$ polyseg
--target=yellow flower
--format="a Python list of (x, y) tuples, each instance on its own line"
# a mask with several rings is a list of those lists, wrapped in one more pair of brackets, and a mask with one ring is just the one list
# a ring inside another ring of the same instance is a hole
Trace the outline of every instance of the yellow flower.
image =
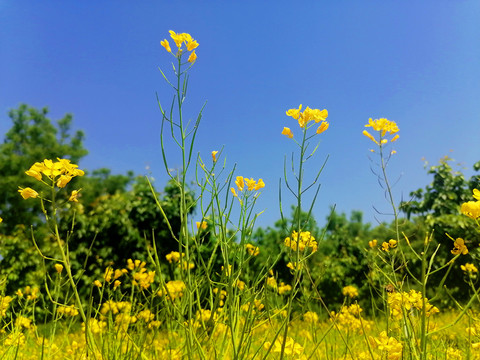
[(455, 255), (461, 254), (465, 255), (468, 254), (468, 250), (463, 239), (461, 238), (457, 238), (454, 242), (454, 249), (450, 252)]
[(382, 250), (386, 251), (387, 253), (389, 250), (389, 244), (387, 242), (383, 242), (382, 245)]
[(397, 241), (392, 239), (390, 239), (388, 243), (390, 247), (391, 248), (395, 248), (397, 245)]
[(33, 177), (39, 181), (43, 180), (42, 179), (42, 175), (41, 172), (34, 170), (30, 169), (25, 172), (26, 175)]
[(169, 52), (171, 53), (171, 48), (167, 39), (163, 39), (165, 40), (161, 41), (161, 45)]
[(214, 163), (217, 161), (216, 154), (219, 152), (217, 151), (212, 151), (212, 158)]
[(374, 142), (378, 145), (379, 145), (378, 141), (367, 131), (365, 130), (361, 133), (364, 135)]
[(474, 266), (476, 265), (469, 263), (464, 264), (466, 265), (461, 265), (461, 270), (467, 273), (477, 273), (478, 271), (478, 269)]
[(260, 189), (265, 187), (265, 185), (262, 179), (260, 178), (256, 184), (255, 186), (255, 190), (258, 191)]
[(3, 220), (0, 216), (0, 223), (4, 221)]
[(242, 280), (237, 280), (235, 283), (235, 284), (238, 288), (239, 290), (243, 291), (245, 288), (245, 284), (246, 286), (245, 282), (241, 281)]
[(201, 222), (196, 222), (196, 225), (197, 229), (201, 229), (203, 230), (207, 229), (207, 222), (203, 221)]
[(281, 133), (283, 135), (289, 136), (287, 137), (289, 138), (293, 138), (294, 135), (293, 134), (290, 128), (286, 127), (284, 127)]
[(250, 256), (256, 256), (260, 253), (259, 248), (251, 244), (246, 244), (245, 247)]
[(480, 190), (476, 189), (474, 189), (473, 192), (473, 196), (475, 199), (480, 201)]
[(40, 195), (37, 192), (29, 187), (25, 188), (19, 188), (18, 192), (20, 192), (20, 194), (23, 198), (24, 199), (32, 198), (36, 198)]
[(173, 251), (172, 252), (166, 255), (166, 260), (170, 263), (175, 262), (179, 262), (181, 257), (185, 255), (182, 253), (181, 255), (179, 252)]
[(110, 282), (111, 282), (112, 278), (113, 274), (114, 276), (114, 271), (112, 267), (107, 267), (105, 270), (104, 277), (105, 281)]
[(318, 134), (319, 134), (327, 130), (329, 126), (329, 123), (327, 121), (323, 121), (319, 127), (318, 128), (316, 132)]
[(184, 35), (182, 34), (176, 34), (174, 31), (170, 30), (169, 32), (171, 37), (174, 41), (178, 49), (180, 49), (184, 40)]
[(243, 191), (244, 187), (244, 180), (242, 176), (237, 176), (236, 179), (235, 184), (236, 184), (239, 191)]
[(230, 190), (232, 193), (234, 197), (238, 197), (238, 196), (235, 189), (232, 187), (231, 186)]
[(189, 40), (191, 41), (187, 41), (187, 50), (190, 51), (191, 51), (199, 46), (198, 42), (195, 40)]
[(61, 175), (57, 181), (57, 185), (59, 188), (63, 188), (71, 181), (72, 177), (73, 176), (65, 175)]
[(76, 202), (78, 202), (78, 198), (80, 190), (73, 190), (70, 197), (69, 196), (69, 201)]
[(478, 219), (480, 216), (480, 201), (469, 201), (467, 202), (462, 204), (461, 207), (461, 212), (465, 215), (473, 219)]
[[(317, 109), (314, 109), (312, 113), (312, 116), (316, 123), (321, 122), (319, 121), (325, 122), (325, 121), (328, 116), (328, 111), (325, 109), (321, 110)], [(328, 124), (327, 122), (327, 126), (328, 128)]]
[(356, 287), (349, 285), (347, 286), (346, 286), (342, 289), (342, 293), (344, 296), (348, 296), (351, 298), (357, 297), (359, 294), (358, 290)]
[(254, 178), (245, 178), (244, 180), (246, 184), (249, 191), (251, 191), (255, 189), (256, 182), (254, 182), (256, 181), (252, 179)]
[[(380, 143), (366, 130), (363, 131), (363, 135), (367, 136), (371, 140), (380, 146), (388, 143), (388, 139), (385, 139), (386, 134), (395, 135), (399, 130), (397, 125), (394, 121), (390, 121), (385, 118), (382, 118), (373, 120), (370, 118), (367, 125), (364, 127), (372, 127), (374, 131), (378, 131), (380, 134)], [(399, 138), (398, 133), (390, 140), (391, 142), (395, 141)]]
[(278, 293), (281, 295), (282, 295), (292, 290), (292, 289), (291, 285), (287, 284), (283, 283), (285, 282), (280, 282), (280, 284), (277, 288)]
[(290, 109), (286, 111), (286, 115), (289, 116), (293, 117), (294, 119), (298, 120), (300, 116), (300, 112), (302, 108), (302, 104), (301, 103), (298, 109)]
[(193, 51), (192, 51), (188, 59), (188, 62), (193, 63), (196, 61), (197, 57), (196, 52), (195, 54), (195, 50)]
[(377, 246), (377, 240), (375, 239), (372, 240), (368, 242), (370, 243), (368, 243), (370, 248), (373, 248)]
[(102, 283), (98, 280), (96, 280), (92, 283), (97, 287), (100, 288), (102, 287)]
[(62, 264), (56, 263), (54, 266), (54, 267), (58, 274), (59, 274), (63, 271), (63, 267), (64, 268)]

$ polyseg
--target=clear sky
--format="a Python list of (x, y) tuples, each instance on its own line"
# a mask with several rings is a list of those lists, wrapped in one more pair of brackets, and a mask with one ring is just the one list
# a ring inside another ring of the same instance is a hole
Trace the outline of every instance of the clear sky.
[[(159, 188), (166, 182), (160, 152), (159, 133), (161, 117), (156, 101), (156, 92), (164, 104), (171, 103), (172, 91), (162, 79), (158, 66), (171, 74), (171, 57), (159, 44), (171, 30), (190, 33), (200, 44), (196, 51), (199, 59), (192, 67), (186, 117), (194, 117), (204, 101), (208, 101), (198, 135), (197, 150), (205, 158), (210, 159), (210, 151), (222, 149), (229, 165), (237, 164), (237, 175), (264, 179), (266, 185), (258, 202), (257, 211), (266, 210), (259, 219), (259, 225), (269, 225), (278, 219), (278, 181), (282, 177), (284, 156), (294, 150), (293, 143), (279, 133), (285, 125), (296, 129), (295, 121), (285, 115), (285, 110), (302, 105), (329, 110), (330, 129), (322, 134), (320, 147), (309, 168), (317, 168), (329, 154), (326, 168), (320, 179), (322, 186), (315, 210), (316, 219), (323, 222), (330, 205), (336, 204), (338, 211), (362, 210), (367, 221), (375, 222), (373, 206), (385, 211), (389, 208), (370, 168), (370, 141), (361, 134), (368, 119), (383, 117), (396, 121), (400, 129), (397, 152), (389, 167), (392, 181), (400, 177), (394, 188), (397, 200), (431, 181), (423, 167), (423, 157), (433, 164), (448, 154), (466, 167), (466, 174), (472, 175), (471, 166), (479, 160), (480, 118), (480, 2), (474, 1), (265, 1), (0, 1), (0, 135), (11, 127), (6, 111), (24, 103), (37, 107), (48, 106), (53, 120), (67, 113), (74, 114), (74, 128), (84, 130), (89, 154), (79, 165), (88, 170), (108, 166), (115, 174), (133, 170), (138, 174), (152, 174)], [(172, 155), (172, 167), (181, 165)]]

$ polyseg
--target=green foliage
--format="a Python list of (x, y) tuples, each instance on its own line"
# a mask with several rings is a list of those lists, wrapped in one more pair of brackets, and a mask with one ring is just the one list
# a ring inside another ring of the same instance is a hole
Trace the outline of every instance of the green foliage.
[[(156, 196), (168, 217), (174, 233), (178, 234), (179, 229), (178, 194), (178, 189), (170, 183), (165, 188), (163, 193), (153, 193), (147, 180), (143, 177), (137, 177), (130, 191), (119, 192), (100, 196), (91, 204), (87, 207), (80, 204), (78, 212), (70, 212), (63, 226), (62, 232), (66, 233), (71, 222), (75, 221), (75, 228), (69, 242), (69, 248), (72, 259), (72, 266), (77, 273), (85, 272), (82, 279), (87, 283), (96, 278), (101, 278), (106, 267), (113, 265), (121, 268), (129, 258), (147, 261), (147, 253), (145, 249), (155, 239), (159, 255), (164, 255), (178, 248), (178, 244), (172, 237), (165, 221), (155, 204)], [(193, 198), (193, 194), (189, 192), (189, 203)]]
[[(424, 233), (433, 232), (433, 241), (441, 246), (436, 258), (439, 267), (445, 264), (452, 258), (453, 241), (447, 234), (454, 238), (461, 237), (467, 241), (467, 246), (473, 256), (478, 256), (479, 236), (479, 231), (474, 221), (460, 213), (460, 207), (462, 203), (473, 200), (472, 195), (472, 189), (478, 188), (480, 184), (478, 175), (467, 180), (462, 172), (458, 170), (454, 170), (450, 164), (454, 160), (446, 156), (440, 160), (439, 164), (428, 168), (427, 173), (433, 175), (433, 180), (431, 184), (410, 193), (411, 201), (401, 203), (400, 208), (406, 213), (407, 217), (417, 216), (415, 222)], [(460, 268), (461, 265), (467, 262), (466, 258), (460, 257), (451, 271), (451, 275), (447, 279), (445, 286), (455, 293), (456, 297), (467, 299), (469, 288), (467, 284), (459, 279), (463, 279), (464, 275)], [(431, 283), (439, 282), (442, 276), (440, 272), (431, 277)], [(418, 236), (417, 240), (411, 239), (412, 243), (422, 242), (426, 234)], [(480, 161), (473, 166), (475, 171), (480, 170)], [(436, 248), (432, 246), (431, 251)]]

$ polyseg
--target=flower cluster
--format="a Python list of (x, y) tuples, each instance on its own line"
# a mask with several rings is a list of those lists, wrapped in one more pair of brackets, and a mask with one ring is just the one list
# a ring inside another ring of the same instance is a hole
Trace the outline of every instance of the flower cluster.
[(393, 239), (391, 239), (387, 242), (383, 242), (382, 245), (382, 250), (386, 252), (389, 252), (389, 250), (395, 248), (397, 245), (397, 241)]
[(358, 297), (359, 293), (357, 288), (353, 286), (349, 285), (347, 286), (346, 286), (342, 289), (342, 293), (346, 298), (347, 296), (351, 298)]
[(382, 354), (382, 359), (384, 358), (390, 360), (396, 360), (402, 358), (403, 345), (399, 341), (392, 337), (388, 337), (387, 333), (386, 331), (382, 331), (379, 336), (375, 338), (370, 336), (369, 339), (371, 345), (374, 349), (378, 349)]
[(183, 296), (183, 294), (186, 288), (186, 286), (184, 282), (180, 280), (173, 280), (166, 283), (164, 288), (163, 289), (163, 290), (158, 291), (158, 295), (161, 296), (165, 296), (166, 299), (169, 299), (174, 300)]
[(250, 256), (255, 256), (259, 255), (260, 252), (259, 247), (255, 246), (251, 244), (246, 244), (245, 246), (246, 250)]
[[(176, 33), (170, 29), (170, 36), (173, 40), (178, 48), (177, 57), (181, 56), (183, 50), (181, 45), (185, 44), (187, 51), (192, 51), (188, 59), (188, 62), (193, 63), (196, 61), (197, 57), (195, 50), (199, 45), (197, 41), (193, 39), (191, 35), (187, 33)], [(173, 53), (172, 52), (170, 45), (167, 39), (164, 39), (161, 44), (169, 53)]]
[[(236, 185), (239, 192), (242, 192), (245, 188), (246, 185), (248, 191), (257, 191), (266, 186), (262, 179), (260, 179), (256, 181), (252, 178), (245, 178), (241, 176), (237, 176), (235, 182)], [(239, 197), (236, 191), (233, 187), (230, 190), (235, 197)]]
[(389, 305), (390, 311), (391, 316), (397, 320), (402, 318), (403, 314), (403, 310), (410, 311), (413, 309), (421, 310), (423, 309), (423, 305), (425, 302), (425, 308), (426, 316), (428, 317), (439, 312), (439, 309), (428, 302), (428, 299), (423, 297), (421, 293), (414, 290), (410, 290), (409, 292), (399, 292), (389, 293), (387, 301)]
[[(84, 176), (84, 171), (79, 169), (77, 164), (73, 164), (67, 159), (61, 159), (57, 158), (58, 162), (53, 162), (52, 160), (46, 159), (42, 162), (37, 162), (33, 165), (24, 173), (47, 185), (55, 184), (59, 188), (64, 188), (75, 176)], [(39, 197), (39, 193), (30, 187), (24, 188), (20, 187), (19, 192), (24, 199)], [(78, 202), (78, 195), (80, 190), (74, 190), (70, 196), (69, 201)], [(44, 180), (44, 177), (49, 180), (49, 183)]]
[(394, 121), (390, 121), (385, 118), (382, 118), (373, 120), (370, 117), (368, 124), (364, 127), (372, 127), (373, 130), (379, 133), (379, 140), (378, 140), (366, 130), (363, 131), (363, 134), (379, 146), (385, 145), (389, 141), (386, 137), (387, 133), (390, 135), (395, 135), (390, 139), (390, 143), (395, 141), (400, 137), (397, 133), (399, 130), (397, 125)]
[(476, 220), (480, 218), (480, 190), (474, 188), (473, 193), (473, 197), (477, 200), (475, 201), (469, 201), (461, 205), (461, 212), (465, 215), (475, 220)]
[(60, 315), (71, 316), (69, 317), (77, 316), (79, 313), (76, 307), (73, 305), (67, 306), (63, 305), (58, 307), (57, 312)]
[[(283, 350), (286, 355), (302, 355), (305, 349), (298, 343), (296, 343), (294, 339), (290, 337), (286, 337), (285, 346)], [(284, 339), (282, 336), (278, 336), (272, 346), (272, 343), (267, 341), (263, 345), (266, 350), (272, 347), (271, 351), (273, 353), (280, 353), (283, 347)]]
[(0, 296), (0, 318), (6, 316), (6, 313), (9, 307), (10, 303), (13, 299), (11, 296)]
[[(307, 106), (305, 110), (301, 113), (302, 105), (300, 104), (299, 108), (290, 109), (286, 111), (286, 115), (291, 117), (298, 121), (299, 127), (304, 128), (308, 126), (309, 122), (314, 121), (317, 123), (321, 122), (315, 133), (319, 134), (327, 130), (329, 126), (329, 124), (326, 120), (328, 116), (328, 111), (325, 109), (321, 110), (317, 109), (312, 109)], [(282, 131), (282, 135), (285, 135), (290, 138), (293, 138), (293, 134), (290, 128), (285, 127)]]
[(291, 237), (287, 237), (284, 242), (285, 246), (290, 248), (295, 251), (297, 250), (297, 246), (302, 253), (307, 248), (311, 248), (312, 252), (316, 252), (318, 247), (317, 243), (314, 238), (309, 231), (300, 232), (300, 236), (296, 231), (292, 231)]
[(180, 254), (180, 253), (176, 251), (173, 251), (166, 255), (166, 259), (169, 263), (173, 263), (173, 262), (177, 263), (180, 262), (181, 257), (184, 257), (185, 255), (184, 253)]
[(319, 320), (318, 314), (317, 313), (312, 311), (309, 311), (303, 314), (303, 320), (308, 323), (317, 323)]
[(360, 318), (360, 315), (363, 310), (358, 304), (353, 304), (349, 306), (342, 306), (338, 314), (334, 311), (330, 312), (330, 316), (331, 321), (335, 321), (339, 329), (344, 330), (352, 330), (360, 333), (364, 329), (369, 329), (371, 326), (370, 322), (366, 320)]
[(461, 265), (460, 267), (463, 272), (470, 274), (477, 273), (478, 271), (477, 267), (474, 264), (470, 263), (466, 263), (465, 265)]

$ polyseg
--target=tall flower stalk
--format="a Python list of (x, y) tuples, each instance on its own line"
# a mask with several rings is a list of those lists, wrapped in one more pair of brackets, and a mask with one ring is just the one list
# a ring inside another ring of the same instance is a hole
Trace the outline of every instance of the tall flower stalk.
[(73, 178), (84, 175), (84, 171), (79, 169), (77, 164), (73, 164), (67, 159), (59, 159), (55, 162), (49, 159), (43, 161), (34, 163), (25, 173), (29, 176), (34, 178), (41, 183), (46, 190), (38, 192), (30, 187), (24, 188), (20, 187), (18, 191), (25, 201), (30, 198), (38, 198), (41, 202), (42, 210), (49, 228), (57, 244), (61, 259), (53, 259), (44, 255), (33, 237), (34, 243), (41, 256), (45, 259), (54, 261), (62, 265), (65, 269), (67, 274), (68, 280), (73, 292), (76, 306), (85, 325), (88, 346), (92, 349), (94, 342), (92, 334), (89, 330), (88, 325), (88, 318), (85, 312), (77, 287), (71, 267), (68, 249), (68, 239), (62, 239), (59, 230), (59, 226), (58, 211), (62, 205), (69, 201), (74, 203), (78, 201), (80, 190), (73, 190), (65, 200), (61, 201), (58, 200), (60, 193), (65, 197), (64, 190)]
[[(287, 304), (287, 313), (283, 328), (282, 343), (280, 355), (280, 359), (284, 359), (288, 335), (288, 326), (291, 318), (293, 302), (298, 289), (306, 260), (317, 250), (317, 243), (313, 235), (305, 228), (307, 225), (320, 188), (320, 184), (318, 184), (308, 210), (307, 219), (302, 222), (303, 195), (306, 191), (315, 186), (317, 182), (325, 164), (320, 168), (311, 183), (305, 186), (304, 182), (305, 162), (313, 157), (319, 145), (318, 143), (313, 149), (309, 148), (311, 140), (328, 129), (329, 124), (326, 120), (328, 116), (328, 110), (312, 109), (307, 106), (302, 113), (302, 105), (297, 108), (286, 110), (286, 115), (291, 117), (297, 121), (301, 131), (300, 140), (298, 141), (289, 127), (284, 127), (281, 133), (294, 141), (298, 149), (298, 170), (295, 170), (295, 164), (292, 157), (292, 170), (296, 185), (289, 182), (285, 163), (284, 176), (285, 185), (296, 200), (296, 210), (293, 224), (291, 224), (291, 235), (285, 239), (285, 243), (291, 262), (294, 277)], [(283, 219), (283, 213), (280, 200), (280, 209)], [(312, 128), (317, 128), (314, 132)], [(310, 149), (311, 153), (307, 153)]]
[[(160, 71), (167, 83), (173, 88), (175, 95), (168, 113), (158, 100), (158, 104), (162, 114), (161, 135), (161, 145), (163, 160), (167, 174), (178, 188), (180, 193), (180, 232), (176, 234), (160, 206), (161, 211), (173, 237), (179, 242), (179, 253), (185, 253), (184, 261), (190, 263), (191, 256), (188, 223), (188, 214), (192, 205), (187, 203), (187, 174), (191, 163), (195, 138), (202, 116), (203, 106), (200, 111), (193, 126), (188, 122), (184, 122), (183, 105), (186, 97), (188, 85), (188, 71), (193, 65), (197, 59), (195, 50), (200, 44), (187, 33), (176, 33), (170, 30), (170, 36), (177, 48), (177, 53), (173, 53), (168, 40), (164, 39), (161, 44), (167, 51), (173, 55), (176, 63), (173, 67), (176, 81), (171, 82), (160, 68)], [(193, 314), (195, 287), (190, 267), (181, 267), (182, 278), (186, 279), (187, 317), (186, 333), (188, 353), (191, 357), (195, 346), (195, 338), (192, 320), (194, 316)], [(171, 137), (180, 150), (182, 166), (175, 175), (168, 164), (165, 143), (165, 131), (169, 127)], [(176, 111), (177, 119), (173, 119)]]

